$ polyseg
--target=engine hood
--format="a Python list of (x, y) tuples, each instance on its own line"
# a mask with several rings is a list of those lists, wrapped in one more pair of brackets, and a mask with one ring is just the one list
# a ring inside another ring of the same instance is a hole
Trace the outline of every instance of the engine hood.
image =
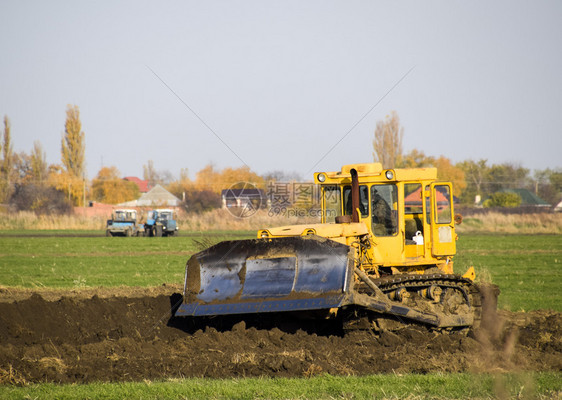
[(364, 235), (370, 232), (364, 223), (360, 222), (358, 223), (346, 223), (338, 224), (334, 223), (318, 224), (308, 224), (284, 226), (271, 228), (262, 229), (258, 231), (258, 238), (269, 237), (281, 237), (313, 235), (331, 239), (353, 237)]

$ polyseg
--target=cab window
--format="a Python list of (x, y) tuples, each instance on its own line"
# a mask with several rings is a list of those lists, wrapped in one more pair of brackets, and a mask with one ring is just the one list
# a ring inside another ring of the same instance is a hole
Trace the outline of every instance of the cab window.
[[(362, 217), (367, 217), (369, 213), (369, 208), (368, 187), (365, 185), (359, 185), (359, 207)], [(352, 215), (351, 187), (352, 186), (345, 186), (343, 194), (344, 194), (344, 205), (345, 215)]]
[(421, 184), (417, 183), (406, 183), (404, 186), (404, 202), (405, 214), (422, 214), (423, 210)]
[(397, 189), (396, 185), (390, 184), (383, 184), (379, 185), (372, 185), (371, 190), (372, 229), (373, 234), (377, 236), (392, 236), (398, 233), (397, 214)]
[(451, 223), (452, 218), (451, 211), (451, 198), (450, 187), (447, 185), (436, 185), (434, 188), (434, 198), (436, 199), (435, 203), (436, 211), (435, 209), (436, 222), (439, 224), (446, 224)]
[(324, 221), (327, 223), (331, 223), (335, 222), (335, 218), (341, 215), (341, 192), (339, 186), (332, 185), (334, 186), (325, 186), (322, 188), (324, 203)]
[(408, 240), (412, 240), (417, 234), (417, 232), (423, 232), (423, 212), (422, 191), (422, 187), (420, 183), (404, 183), (404, 207), (405, 219), (404, 223), (405, 239)]

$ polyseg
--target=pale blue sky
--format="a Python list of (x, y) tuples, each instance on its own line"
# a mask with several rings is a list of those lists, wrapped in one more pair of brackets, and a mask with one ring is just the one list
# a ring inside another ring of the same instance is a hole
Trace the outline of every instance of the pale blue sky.
[[(337, 170), (343, 164), (372, 161), (372, 140), (376, 122), (395, 109), (405, 129), (404, 150), (416, 148), (430, 155), (444, 155), (455, 161), (485, 158), (491, 163), (514, 162), (531, 169), (562, 167), (562, 1), (489, 2), (431, 1), (382, 2), (378, 1), (211, 1), (145, 2), (5, 1), (0, 2), (0, 114), (11, 118), (14, 150), (31, 152), (34, 140), (40, 139), (50, 163), (60, 163), (60, 144), (67, 104), (78, 104), (86, 137), (87, 176), (94, 177), (102, 166), (115, 165), (123, 175), (142, 175), (142, 166), (151, 158), (157, 170), (168, 170), (177, 177), (181, 168), (188, 168), (191, 176), (211, 161), (219, 168), (246, 164), (259, 174), (274, 170), (295, 171), (308, 179), (314, 170)], [(413, 66), (411, 72), (318, 165), (314, 166)], [(151, 68), (232, 149), (233, 153), (151, 72)]]

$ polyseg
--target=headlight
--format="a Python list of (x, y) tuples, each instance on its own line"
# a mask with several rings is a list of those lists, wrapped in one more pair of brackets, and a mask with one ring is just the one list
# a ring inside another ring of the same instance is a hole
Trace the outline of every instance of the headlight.
[(391, 170), (387, 170), (385, 174), (385, 176), (388, 180), (392, 180), (394, 177), (394, 172)]
[(326, 178), (326, 175), (323, 173), (319, 173), (317, 176), (318, 181), (322, 183), (325, 182)]

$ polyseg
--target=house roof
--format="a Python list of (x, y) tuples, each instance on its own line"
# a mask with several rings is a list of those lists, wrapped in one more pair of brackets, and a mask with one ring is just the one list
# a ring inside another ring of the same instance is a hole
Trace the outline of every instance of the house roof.
[(175, 196), (162, 187), (161, 185), (157, 184), (148, 192), (142, 195), (138, 200), (138, 206), (150, 205), (171, 206), (176, 206), (180, 205), (181, 201)]
[(137, 184), (140, 193), (146, 193), (149, 191), (149, 187), (148, 180), (141, 180), (140, 178), (132, 176), (128, 176), (130, 177), (124, 177), (123, 179), (134, 183)]
[[(415, 204), (421, 206), (422, 202), (421, 190), (421, 186), (420, 188), (411, 193), (404, 198), (405, 203), (406, 205), (410, 205)], [(440, 203), (449, 202), (448, 198), (439, 190), (437, 190), (437, 202)]]
[(519, 195), (522, 199), (521, 206), (550, 206), (550, 204), (540, 198), (536, 195), (530, 191), (526, 189), (501, 189), (500, 191), (502, 192), (515, 193)]
[(155, 206), (159, 207), (168, 206), (172, 207), (181, 205), (181, 201), (175, 196), (161, 186), (157, 184), (148, 192), (143, 194), (139, 199), (121, 204), (120, 206)]

